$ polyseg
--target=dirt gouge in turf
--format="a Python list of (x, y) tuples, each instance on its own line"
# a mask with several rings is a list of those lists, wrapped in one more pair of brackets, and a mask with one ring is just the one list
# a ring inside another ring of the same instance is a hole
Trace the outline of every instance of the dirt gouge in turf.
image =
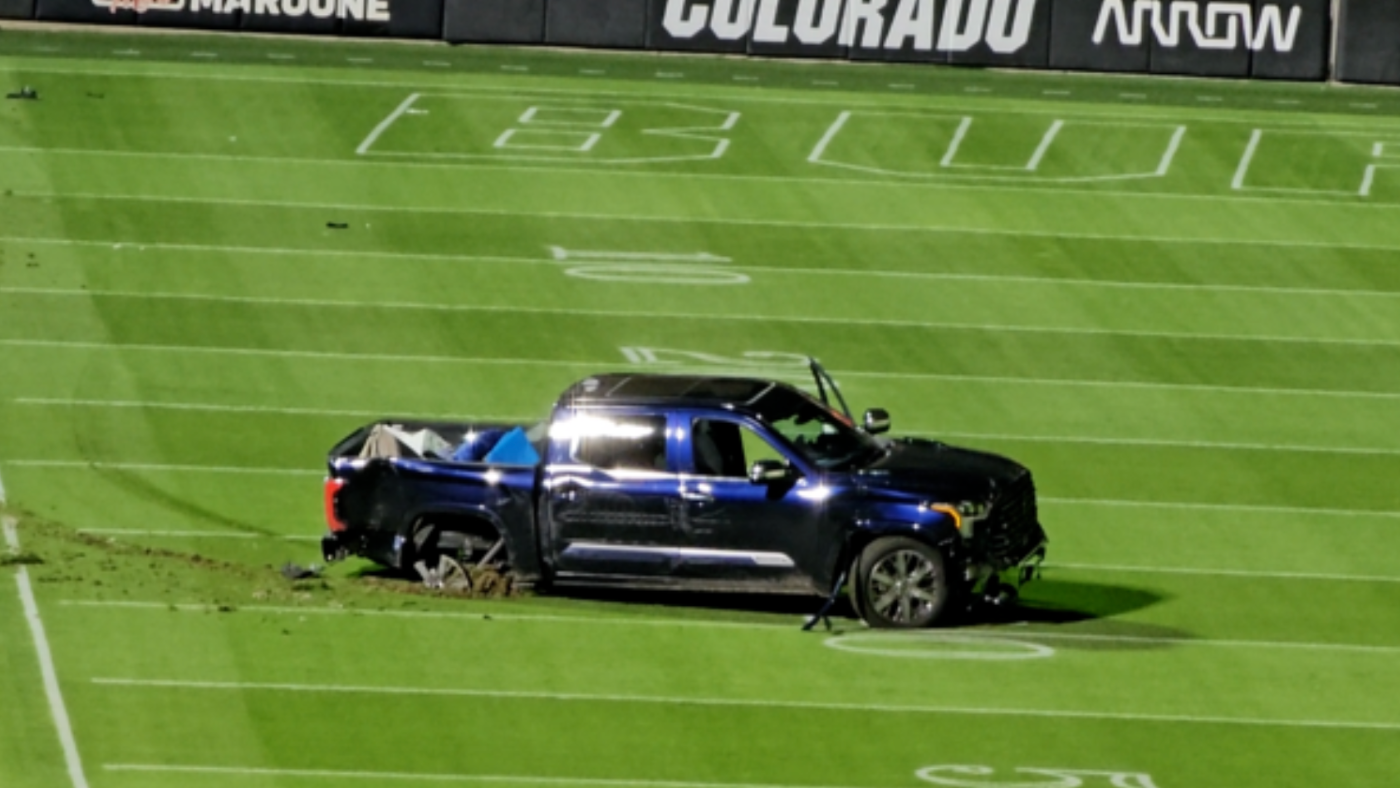
[(510, 576), (517, 582), (831, 595), (848, 583), (854, 606), (870, 625), (892, 627), (924, 627), (977, 600), (1007, 601), (1035, 575), (1047, 549), (1029, 470), (1006, 458), (921, 439), (880, 437), (891, 425), (885, 410), (867, 410), (858, 426), (834, 381), (812, 360), (816, 397), (784, 383), (760, 379), (672, 375), (611, 374), (588, 377), (564, 391), (549, 420), (535, 425), (477, 425), (386, 420), (366, 426), (340, 442), (331, 452), (324, 500), (330, 531), (322, 545), (328, 560), (354, 553), (402, 570), (416, 569), (429, 585), (461, 588)]

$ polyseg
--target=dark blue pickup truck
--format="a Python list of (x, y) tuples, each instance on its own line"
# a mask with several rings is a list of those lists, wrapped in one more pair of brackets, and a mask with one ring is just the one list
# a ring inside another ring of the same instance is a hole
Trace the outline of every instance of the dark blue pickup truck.
[(1029, 470), (1007, 458), (927, 440), (883, 437), (890, 420), (882, 410), (867, 411), (857, 426), (836, 386), (814, 361), (815, 396), (785, 383), (759, 379), (692, 375), (608, 374), (586, 378), (564, 391), (548, 421), (537, 425), (465, 424), (386, 420), (364, 427), (340, 442), (330, 454), (324, 501), (330, 530), (322, 545), (328, 560), (355, 554), (401, 570), (417, 569), (431, 584), (468, 583), (487, 568), (539, 587), (582, 584), (651, 588), (834, 595), (847, 586), (856, 609), (871, 626), (926, 627), (973, 599), (1011, 595), (1035, 575), (1047, 549)]

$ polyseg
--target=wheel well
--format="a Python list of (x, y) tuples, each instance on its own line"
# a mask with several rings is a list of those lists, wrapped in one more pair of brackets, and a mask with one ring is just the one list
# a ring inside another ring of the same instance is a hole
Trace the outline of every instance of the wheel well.
[[(913, 530), (893, 533), (858, 530), (853, 533), (846, 546), (838, 558), (833, 577), (838, 577), (840, 573), (852, 570), (853, 564), (870, 544), (883, 538), (896, 537), (905, 537), (921, 542), (944, 553), (946, 558), (957, 559), (956, 550), (950, 550), (950, 541), (946, 538), (936, 538), (936, 534), (924, 533)], [(854, 580), (853, 576), (847, 580)]]
[(415, 553), (440, 552), (461, 556), (469, 559), (486, 553), (504, 536), (495, 524), (482, 516), (460, 512), (426, 512), (417, 517), (411, 530), (411, 538)]

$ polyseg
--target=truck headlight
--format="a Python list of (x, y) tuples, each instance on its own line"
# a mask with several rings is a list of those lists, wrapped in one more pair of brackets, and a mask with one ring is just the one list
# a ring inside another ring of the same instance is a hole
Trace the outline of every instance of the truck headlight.
[(922, 503), (919, 507), (926, 510), (940, 512), (952, 518), (955, 526), (964, 538), (971, 538), (976, 524), (980, 520), (985, 519), (990, 512), (990, 502), (968, 501), (955, 502), (957, 503), (929, 502)]
[(974, 521), (984, 519), (990, 511), (990, 502), (964, 501), (955, 505), (957, 510), (964, 520), (970, 520)]

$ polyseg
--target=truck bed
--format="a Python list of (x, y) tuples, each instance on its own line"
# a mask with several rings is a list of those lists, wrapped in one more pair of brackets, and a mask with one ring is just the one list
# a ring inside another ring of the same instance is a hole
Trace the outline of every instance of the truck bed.
[(544, 450), (547, 426), (542, 422), (534, 425), (505, 423), (465, 423), (393, 419), (384, 419), (365, 426), (345, 438), (332, 449), (328, 457), (333, 475), (340, 460), (350, 459), (407, 459), (434, 462), (473, 464), (537, 465)]

